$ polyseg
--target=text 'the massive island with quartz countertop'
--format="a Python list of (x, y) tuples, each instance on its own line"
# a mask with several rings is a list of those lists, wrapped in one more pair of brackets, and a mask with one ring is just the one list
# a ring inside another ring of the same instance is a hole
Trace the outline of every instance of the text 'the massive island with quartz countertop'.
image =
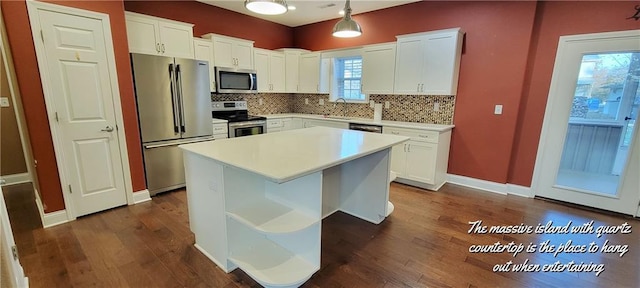
[(323, 127), (302, 129), (183, 145), (184, 157), (190, 226), (196, 240), (195, 246), (227, 273), (238, 267), (265, 287), (297, 287), (310, 278), (320, 268), (321, 220), (339, 210), (376, 224), (384, 220), (387, 214), (387, 204), (389, 196), (390, 147), (408, 141), (408, 137)]

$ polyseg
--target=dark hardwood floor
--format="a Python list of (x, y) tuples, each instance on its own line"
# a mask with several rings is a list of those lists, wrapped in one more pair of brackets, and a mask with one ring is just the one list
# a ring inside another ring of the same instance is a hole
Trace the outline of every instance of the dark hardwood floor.
[[(485, 225), (544, 225), (550, 220), (559, 225), (572, 221), (576, 225), (594, 220), (594, 226), (628, 223), (635, 229), (640, 229), (640, 223), (637, 219), (586, 210), (546, 201), (499, 195), (448, 184), (437, 193), (393, 183), (390, 198), (396, 207), (394, 213), (378, 226), (340, 212), (323, 220), (321, 268), (303, 287), (640, 287), (640, 233), (605, 235), (599, 238), (591, 234), (575, 235), (499, 234), (468, 234), (470, 221), (483, 220)], [(15, 218), (16, 209), (9, 209), (21, 262), (33, 287), (260, 287), (239, 269), (227, 275), (193, 247), (194, 237), (189, 229), (185, 190), (159, 194), (149, 202), (115, 209), (79, 218), (73, 222), (46, 229), (39, 228), (33, 221)], [(600, 247), (607, 240), (612, 244), (629, 244), (629, 251), (621, 257), (614, 253), (563, 253), (554, 257), (553, 253), (522, 253), (514, 258), (508, 253), (469, 253), (469, 246), (475, 244), (510, 243), (539, 243), (547, 240), (557, 245), (572, 241), (577, 244), (597, 243)], [(531, 263), (550, 264), (559, 261), (566, 265), (569, 261), (604, 264), (606, 270), (596, 277), (593, 272), (492, 272), (494, 265), (508, 262), (521, 263), (526, 259)]]

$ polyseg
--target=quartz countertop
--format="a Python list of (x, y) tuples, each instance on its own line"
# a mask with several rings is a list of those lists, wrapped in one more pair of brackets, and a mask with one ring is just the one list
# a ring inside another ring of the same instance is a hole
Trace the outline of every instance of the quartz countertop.
[(273, 182), (282, 183), (367, 155), (377, 152), (409, 140), (408, 137), (385, 134), (381, 134), (325, 127), (314, 127), (310, 128), (290, 130), (277, 133), (271, 133), (188, 144), (178, 146), (183, 150), (197, 154), (228, 165), (261, 175)]
[(226, 123), (229, 121), (222, 119), (212, 118), (212, 124), (219, 124)]
[(381, 121), (375, 121), (372, 119), (349, 117), (348, 119), (342, 118), (333, 118), (338, 116), (328, 116), (313, 114), (282, 113), (284, 114), (275, 114), (261, 115), (271, 119), (286, 118), (295, 117), (309, 119), (314, 119), (332, 121), (363, 124), (384, 126), (391, 127), (425, 130), (443, 132), (453, 129), (455, 125), (434, 124), (410, 122), (394, 121), (383, 120)]

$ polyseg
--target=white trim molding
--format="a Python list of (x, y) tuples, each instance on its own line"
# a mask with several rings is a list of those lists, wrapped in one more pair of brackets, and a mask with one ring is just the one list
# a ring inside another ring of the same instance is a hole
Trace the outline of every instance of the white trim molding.
[(150, 194), (147, 188), (143, 190), (137, 191), (133, 193), (133, 204), (137, 204), (149, 201), (151, 200)]
[(18, 184), (26, 183), (32, 181), (30, 176), (29, 173), (22, 173), (18, 174), (15, 174), (0, 176), (0, 184), (3, 186)]
[(447, 182), (453, 184), (472, 188), (495, 193), (503, 195), (514, 195), (529, 198), (533, 198), (534, 196), (530, 187), (527, 187), (514, 184), (506, 183), (500, 183), (484, 180), (463, 176), (451, 174), (447, 174)]
[(60, 210), (55, 212), (45, 213), (45, 214), (43, 218), (43, 228), (47, 228), (61, 224), (65, 223), (70, 221), (69, 220), (68, 215), (66, 210)]

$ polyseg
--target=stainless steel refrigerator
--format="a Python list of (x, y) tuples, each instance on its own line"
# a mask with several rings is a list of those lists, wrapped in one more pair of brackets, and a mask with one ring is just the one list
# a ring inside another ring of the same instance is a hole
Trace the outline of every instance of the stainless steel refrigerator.
[(195, 60), (131, 53), (131, 59), (143, 153), (147, 187), (152, 196), (158, 193), (185, 186), (185, 179), (182, 153), (177, 146), (181, 144), (212, 140), (211, 106), (208, 62)]

